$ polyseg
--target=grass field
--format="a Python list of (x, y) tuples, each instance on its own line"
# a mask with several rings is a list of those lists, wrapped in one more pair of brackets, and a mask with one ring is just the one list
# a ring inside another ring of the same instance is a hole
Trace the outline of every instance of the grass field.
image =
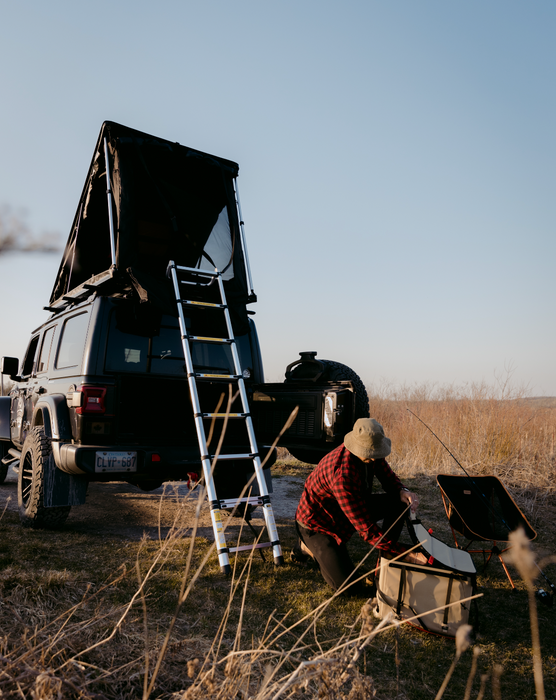
[(463, 387), (425, 385), (396, 389), (382, 387), (369, 391), (370, 414), (387, 427), (387, 433), (392, 440), (393, 452), (390, 460), (395, 468), (406, 473), (463, 473), (454, 458), (471, 474), (494, 474), (506, 483), (523, 490), (534, 488), (552, 494), (556, 488), (556, 398), (528, 398), (523, 391), (514, 390), (504, 383), (493, 387), (482, 383)]
[[(258, 556), (239, 555), (233, 578), (222, 578), (211, 541), (187, 536), (178, 528), (163, 540), (138, 542), (71, 531), (70, 524), (58, 532), (22, 530), (15, 514), (6, 512), (0, 522), (0, 690), (6, 697), (45, 698), (239, 698), (265, 700), (284, 698), (364, 698), (424, 700), (436, 697), (457, 653), (454, 641), (429, 635), (404, 625), (376, 631), (377, 620), (370, 618), (363, 599), (332, 598), (318, 571), (312, 564), (294, 564), (288, 559), (279, 569)], [(391, 463), (409, 487), (420, 495), (420, 519), (448, 544), (452, 540), (434, 475), (459, 469), (428, 431), (407, 411), (408, 407), (430, 426), (471, 473), (499, 473), (539, 534), (533, 548), (541, 560), (556, 552), (556, 496), (553, 485), (554, 461), (554, 409), (513, 397), (428, 396), (371, 396), (371, 414), (383, 423), (394, 444)], [(511, 566), (517, 587), (513, 593), (501, 566), (494, 562), (478, 576), (480, 621), (471, 647), (462, 653), (442, 697), (525, 699), (540, 697), (535, 690), (528, 587)], [(556, 610), (535, 602), (542, 650), (543, 681), (546, 698), (556, 698)], [(306, 477), (311, 468), (285, 456), (273, 469), (274, 478)], [(294, 546), (293, 524), (281, 523), (278, 529), (285, 554)], [(368, 556), (368, 547), (356, 536), (349, 545), (356, 561)], [(541, 563), (550, 580), (556, 581), (556, 566), (552, 560)], [(371, 570), (376, 556), (372, 552), (362, 565), (362, 572)]]

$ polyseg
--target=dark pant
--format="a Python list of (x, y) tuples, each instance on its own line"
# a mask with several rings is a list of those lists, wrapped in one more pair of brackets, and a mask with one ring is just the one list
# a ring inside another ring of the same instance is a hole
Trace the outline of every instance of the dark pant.
[[(362, 572), (358, 571), (353, 574), (355, 568), (348, 551), (345, 543), (339, 545), (333, 537), (329, 535), (312, 531), (296, 522), (299, 537), (311, 552), (320, 567), (321, 572), (326, 582), (335, 590), (348, 585), (348, 580), (358, 579)], [(403, 514), (407, 507), (399, 498), (398, 494), (393, 495), (385, 494), (374, 494), (368, 497), (368, 508), (375, 522), (383, 520), (382, 532), (387, 533), (388, 540), (396, 542), (399, 538), (405, 522)], [(364, 593), (364, 582), (359, 582), (348, 587), (345, 591), (347, 595), (358, 595)]]

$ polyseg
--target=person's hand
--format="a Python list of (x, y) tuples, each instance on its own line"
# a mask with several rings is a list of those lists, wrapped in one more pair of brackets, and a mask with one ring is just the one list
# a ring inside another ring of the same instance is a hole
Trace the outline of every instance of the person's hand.
[(428, 559), (423, 553), (417, 552), (411, 552), (406, 554), (402, 560), (407, 563), (421, 565), (425, 565), (428, 563)]
[(401, 501), (407, 505), (410, 506), (411, 512), (415, 513), (417, 510), (419, 504), (419, 500), (418, 496), (414, 493), (409, 491), (400, 491), (400, 497)]

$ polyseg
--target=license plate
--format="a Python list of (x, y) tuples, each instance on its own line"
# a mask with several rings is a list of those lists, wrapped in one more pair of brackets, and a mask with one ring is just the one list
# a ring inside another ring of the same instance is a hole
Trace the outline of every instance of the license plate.
[(137, 468), (137, 452), (119, 452), (111, 451), (109, 452), (96, 452), (95, 467), (95, 472), (135, 472)]

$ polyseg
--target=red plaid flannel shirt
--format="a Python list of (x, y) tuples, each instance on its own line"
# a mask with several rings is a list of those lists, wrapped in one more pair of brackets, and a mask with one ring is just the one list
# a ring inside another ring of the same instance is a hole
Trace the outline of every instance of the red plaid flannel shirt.
[(372, 518), (372, 514), (367, 507), (366, 498), (370, 493), (373, 476), (376, 476), (387, 493), (400, 493), (404, 486), (397, 476), (391, 469), (385, 459), (379, 460), (366, 464), (341, 445), (323, 458), (307, 479), (296, 513), (296, 520), (305, 527), (313, 531), (330, 535), (340, 544), (348, 541), (355, 531), (372, 546), (400, 555), (406, 548), (389, 540), (387, 535), (379, 542), (383, 534)]

